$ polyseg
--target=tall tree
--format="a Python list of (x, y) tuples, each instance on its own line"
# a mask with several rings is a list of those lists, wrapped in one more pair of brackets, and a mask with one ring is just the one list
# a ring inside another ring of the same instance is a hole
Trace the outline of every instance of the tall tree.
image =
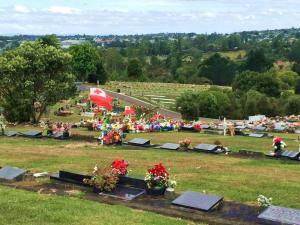
[(38, 39), (42, 42), (41, 43), (46, 45), (55, 47), (56, 48), (60, 48), (61, 46), (60, 42), (56, 35), (54, 34), (50, 34), (52, 35), (46, 35)]
[(140, 78), (142, 75), (142, 68), (140, 63), (139, 60), (135, 59), (131, 59), (133, 60), (130, 60), (127, 67), (127, 71), (128, 77), (135, 78)]
[(71, 55), (60, 49), (44, 44), (39, 41), (32, 43), (26, 43), (14, 50), (8, 51), (0, 57), (0, 94), (3, 99), (3, 105), (5, 110), (4, 114), (7, 120), (13, 122), (22, 122), (31, 120), (34, 124), (38, 122), (48, 106), (53, 105), (63, 99), (67, 99), (75, 94), (76, 90), (75, 81), (74, 77), (71, 72)]
[(259, 49), (251, 50), (247, 55), (247, 59), (244, 65), (244, 69), (247, 70), (258, 72), (264, 72), (268, 70), (272, 67), (272, 61), (266, 57), (266, 55), (264, 49), (260, 48)]

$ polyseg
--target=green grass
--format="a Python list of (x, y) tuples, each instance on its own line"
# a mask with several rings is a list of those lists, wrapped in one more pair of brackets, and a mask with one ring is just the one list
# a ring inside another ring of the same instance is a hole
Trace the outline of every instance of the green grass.
[[(115, 159), (124, 159), (128, 161), (130, 165), (130, 174), (133, 175), (143, 177), (147, 169), (157, 163), (161, 162), (167, 167), (178, 182), (177, 192), (189, 190), (202, 192), (204, 190), (208, 193), (224, 196), (226, 200), (242, 202), (249, 204), (256, 204), (256, 199), (259, 194), (265, 195), (274, 199), (274, 204), (283, 206), (300, 208), (300, 198), (297, 191), (300, 189), (300, 164), (281, 160), (263, 159), (246, 159), (197, 153), (178, 152), (150, 149), (148, 150), (138, 150), (131, 147), (102, 147), (95, 144), (72, 142), (73, 141), (64, 142), (41, 139), (42, 140), (26, 140), (20, 138), (12, 139), (2, 137), (0, 140), (0, 166), (10, 165), (29, 169), (35, 172), (42, 171), (48, 171), (53, 173), (59, 170), (65, 170), (89, 173), (95, 164), (104, 165), (108, 165)], [(169, 142), (173, 138), (174, 134), (162, 134), (165, 142)], [(252, 144), (258, 145), (264, 139), (252, 139)], [(240, 142), (236, 140), (236, 145)]]
[(25, 225), (39, 224), (48, 225), (70, 224), (75, 225), (110, 225), (121, 224), (125, 225), (142, 224), (157, 224), (159, 225), (172, 224), (176, 225), (191, 224), (184, 220), (180, 220), (163, 216), (145, 211), (135, 210), (122, 206), (113, 206), (77, 198), (71, 197), (52, 196), (4, 187), (0, 186), (0, 224), (5, 225), (16, 224)]

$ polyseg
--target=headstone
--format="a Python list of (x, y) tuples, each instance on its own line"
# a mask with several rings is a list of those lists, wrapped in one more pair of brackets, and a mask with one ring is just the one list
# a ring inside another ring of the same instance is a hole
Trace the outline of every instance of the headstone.
[(100, 195), (113, 197), (118, 198), (124, 200), (132, 200), (140, 196), (145, 193), (145, 189), (138, 189), (136, 188), (119, 185), (113, 191), (109, 192), (104, 192), (100, 193)]
[(140, 189), (146, 189), (146, 184), (144, 180), (144, 178), (133, 177), (129, 176), (121, 176), (120, 175), (118, 184), (123, 185), (130, 186)]
[(212, 210), (217, 205), (222, 202), (223, 198), (218, 196), (210, 195), (205, 194), (197, 192), (184, 192), (182, 195), (175, 199), (172, 203), (174, 205), (193, 209), (205, 211), (207, 212)]
[(179, 144), (170, 143), (166, 143), (161, 146), (160, 147), (161, 149), (174, 150), (178, 150), (180, 146)]
[(252, 133), (248, 135), (250, 136), (248, 137), (262, 138), (266, 135), (262, 133)]
[(207, 152), (214, 152), (216, 151), (218, 147), (217, 145), (207, 144), (200, 144), (195, 147), (194, 148), (195, 151), (199, 151), (204, 152), (202, 151)]
[(141, 146), (150, 145), (150, 140), (138, 138), (135, 138), (131, 140), (128, 142), (128, 144), (137, 146)]
[(209, 129), (210, 127), (210, 126), (206, 124), (202, 124), (201, 127), (203, 129)]
[(296, 210), (296, 209), (282, 207), (276, 206), (270, 206), (258, 216), (258, 218), (263, 219), (267, 221), (271, 221), (281, 223), (279, 224), (294, 225), (300, 225), (300, 210)]
[(298, 159), (300, 155), (300, 152), (292, 151), (291, 152), (288, 157), (288, 158), (293, 159)]
[(0, 180), (14, 181), (18, 181), (22, 180), (27, 171), (16, 167), (4, 167), (0, 169)]
[(64, 182), (69, 183), (80, 185), (89, 186), (89, 185), (83, 183), (83, 180), (87, 178), (88, 179), (92, 178), (91, 177), (91, 176), (79, 174), (78, 173), (74, 173), (65, 171), (59, 171), (59, 174), (54, 175), (50, 176), (50, 179)]
[(21, 136), (35, 138), (40, 137), (42, 136), (42, 132), (40, 131), (29, 131), (25, 132), (21, 132), (19, 133), (20, 135)]
[(12, 137), (17, 135), (17, 132), (15, 131), (8, 131), (3, 134), (8, 137)]
[(57, 132), (50, 137), (53, 137), (55, 139), (64, 139), (63, 132)]

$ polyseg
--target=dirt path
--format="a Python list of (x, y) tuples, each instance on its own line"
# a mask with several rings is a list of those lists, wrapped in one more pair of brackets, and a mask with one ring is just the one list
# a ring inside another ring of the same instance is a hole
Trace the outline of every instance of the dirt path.
[[(150, 107), (155, 107), (153, 104), (143, 101), (134, 97), (133, 97), (119, 93), (108, 90), (103, 90), (108, 93), (111, 97), (120, 99), (121, 100), (128, 102), (130, 104), (137, 105), (135, 106)], [(161, 108), (157, 110), (159, 113), (164, 115), (169, 118), (176, 119), (182, 119), (181, 115), (180, 113), (165, 109)], [(90, 87), (86, 86), (79, 86), (80, 91), (88, 91)]]

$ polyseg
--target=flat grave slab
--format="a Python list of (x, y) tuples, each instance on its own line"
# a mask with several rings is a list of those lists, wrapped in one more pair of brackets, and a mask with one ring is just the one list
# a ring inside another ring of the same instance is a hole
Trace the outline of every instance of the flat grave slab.
[(184, 192), (184, 193), (173, 201), (172, 202), (173, 205), (189, 208), (208, 212), (209, 211), (210, 211), (216, 206), (220, 203), (221, 203), (223, 199), (224, 198), (219, 196), (209, 195), (197, 192)]
[(129, 145), (133, 145), (140, 146), (150, 145), (150, 140), (146, 139), (139, 138), (135, 138), (129, 141), (128, 142)]
[(145, 193), (145, 189), (141, 189), (130, 187), (120, 185), (116, 187), (116, 189), (111, 192), (103, 192), (99, 193), (100, 195), (113, 197), (118, 198), (124, 200), (132, 200), (140, 196)]
[(161, 149), (174, 150), (178, 150), (180, 146), (179, 144), (170, 143), (166, 143), (161, 146), (160, 147)]
[(250, 137), (261, 138), (265, 137), (265, 134), (261, 133), (250, 133), (248, 136)]
[(206, 124), (202, 124), (201, 127), (203, 129), (209, 129), (210, 127), (210, 126)]
[(263, 219), (269, 221), (277, 222), (281, 224), (292, 225), (300, 225), (300, 210), (296, 210), (296, 209), (282, 207), (276, 206), (270, 206), (258, 216), (258, 218)]
[(27, 171), (16, 167), (4, 167), (0, 169), (0, 180), (14, 181), (18, 181), (22, 180)]
[(3, 134), (8, 137), (12, 137), (17, 135), (17, 132), (15, 131), (8, 131)]
[(42, 132), (40, 131), (28, 131), (26, 132), (22, 132), (18, 133), (21, 135), (19, 136), (30, 137), (35, 138), (40, 137), (42, 136)]
[(200, 144), (195, 147), (194, 148), (195, 151), (208, 152), (214, 152), (216, 151), (218, 147), (217, 145), (207, 144)]

